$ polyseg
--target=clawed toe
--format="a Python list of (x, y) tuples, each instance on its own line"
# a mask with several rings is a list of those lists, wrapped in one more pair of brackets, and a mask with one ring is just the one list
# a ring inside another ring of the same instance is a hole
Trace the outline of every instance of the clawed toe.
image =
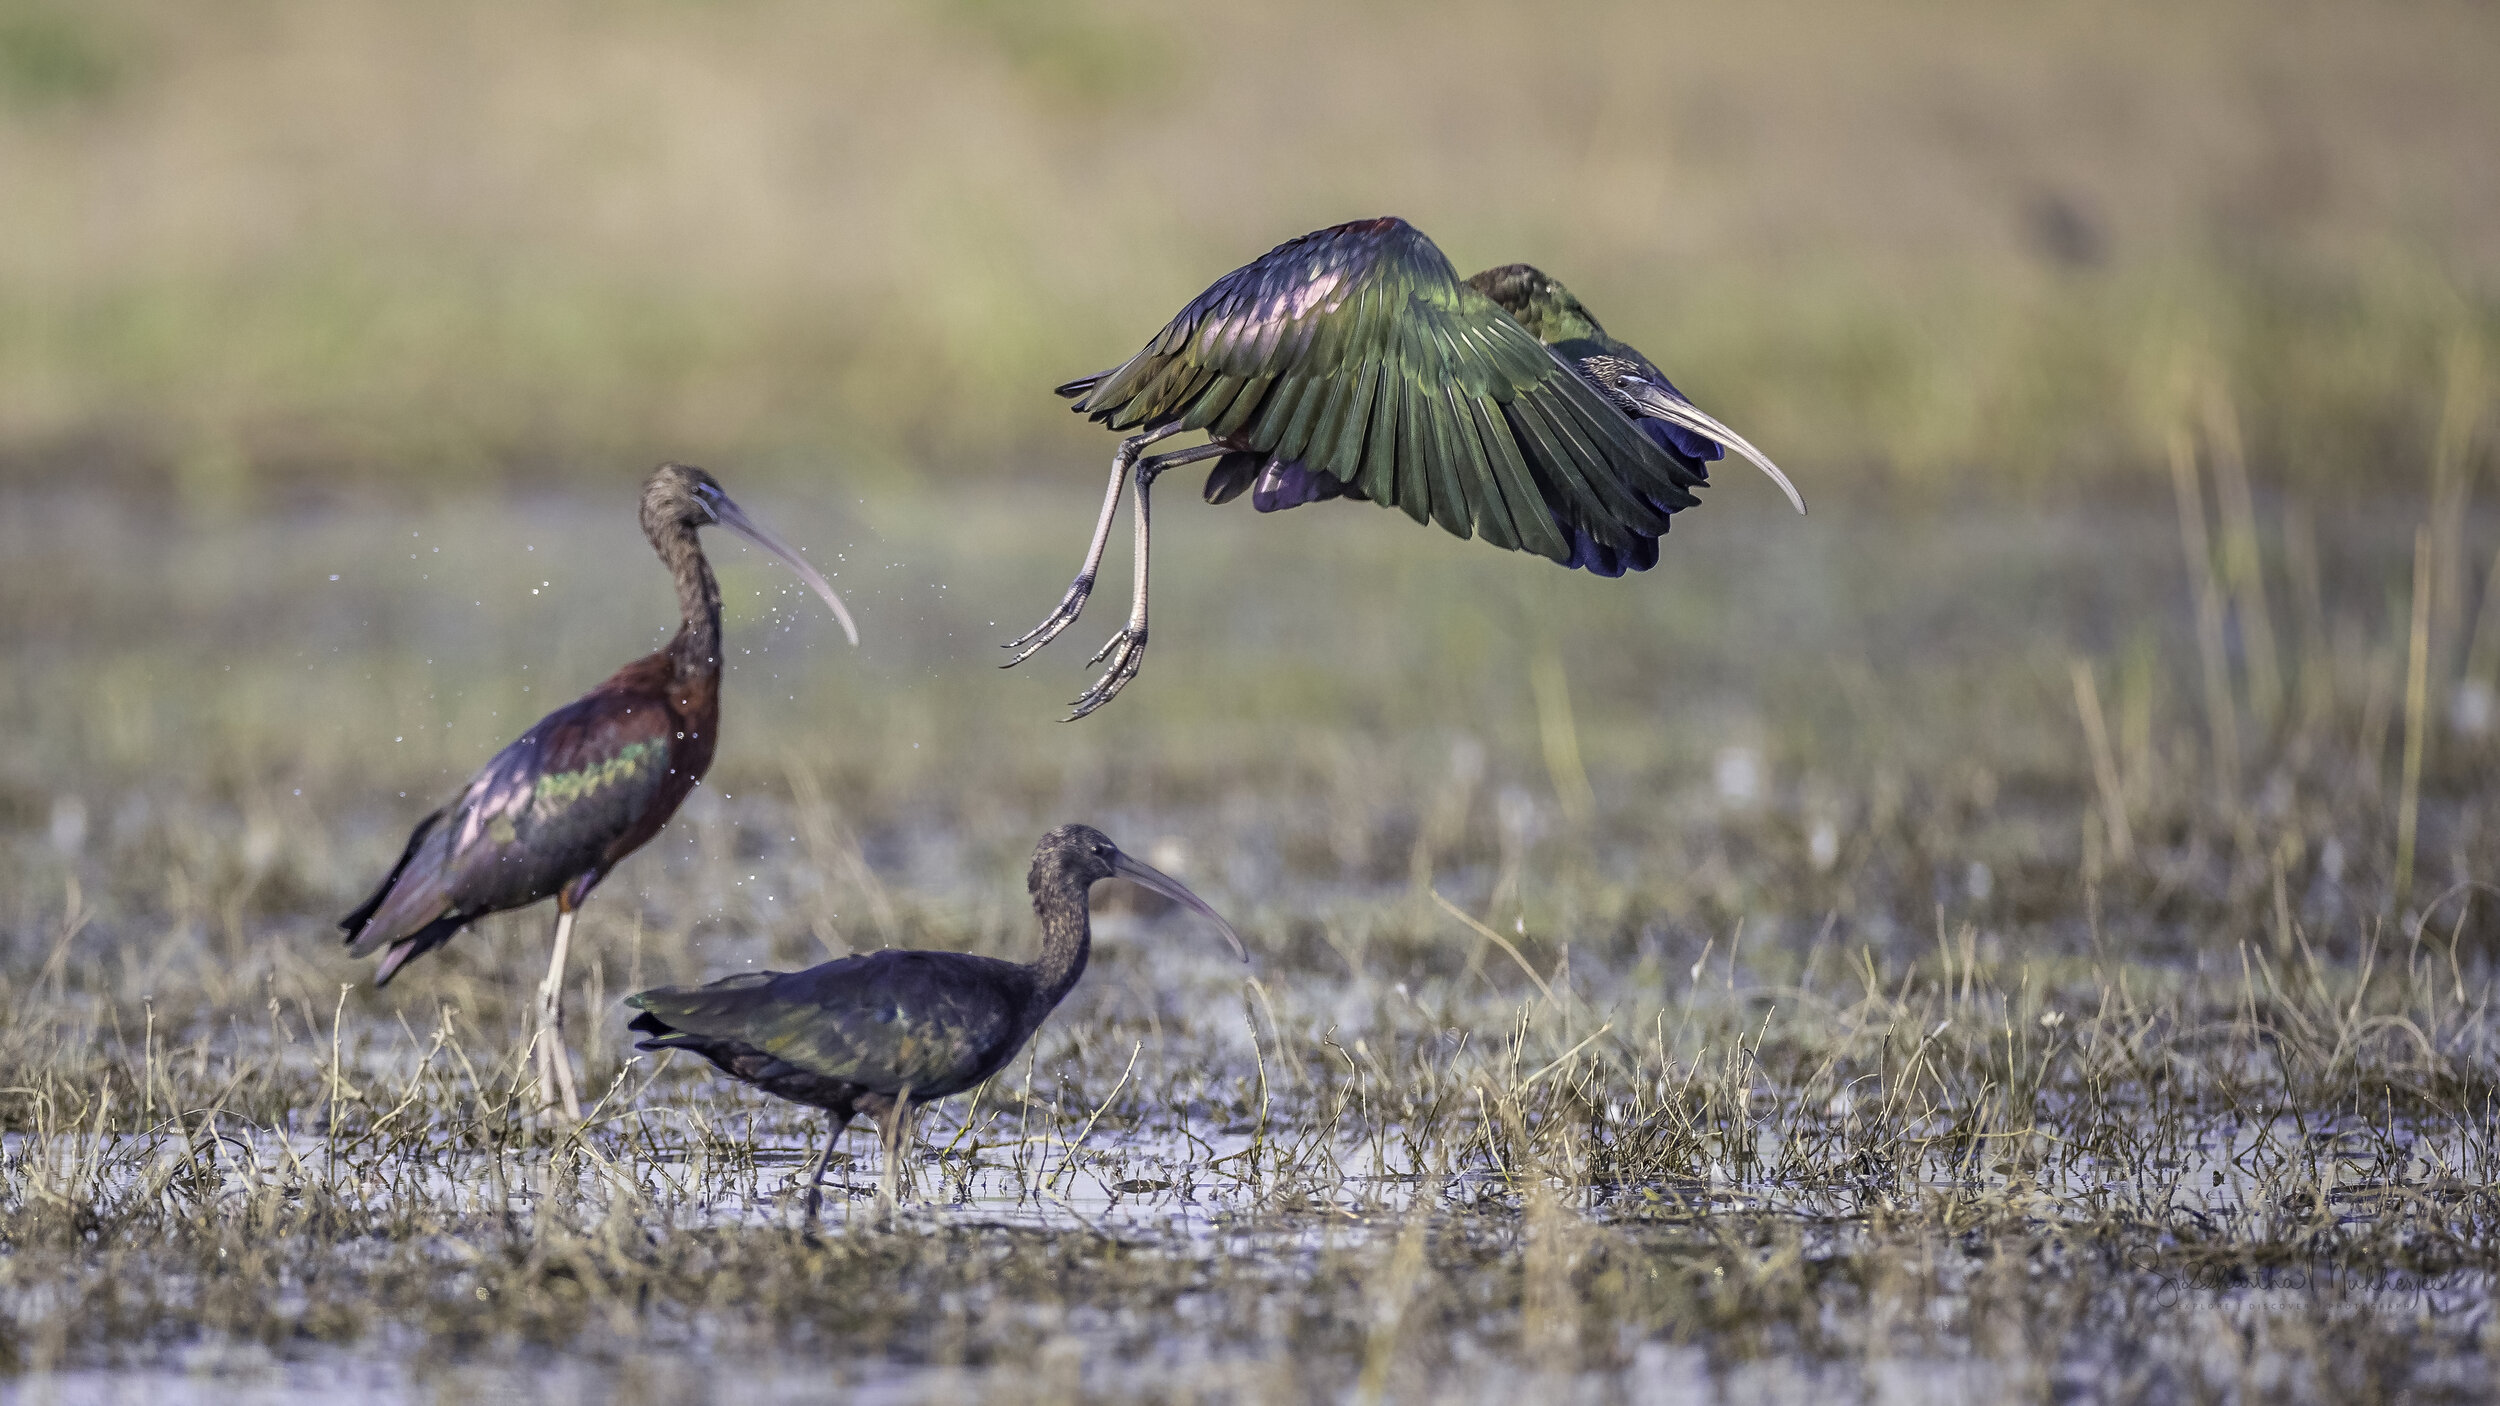
[(1053, 640), (1078, 618), (1090, 594), (1090, 582), (1081, 581), (1073, 585), (1053, 612), (1032, 630), (1004, 644), (1002, 648), (1019, 651), (1001, 667), (1012, 667), (1029, 658)]
[(1143, 646), (1143, 634), (1125, 627), (1112, 636), (1087, 659), (1086, 663), (1088, 667), (1102, 663), (1113, 655), (1114, 651), (1124, 647)]
[(1136, 675), (1141, 667), (1146, 635), (1142, 629), (1124, 629), (1109, 640), (1087, 663), (1092, 664), (1110, 661), (1103, 675), (1073, 703), (1068, 721), (1081, 719), (1111, 701)]

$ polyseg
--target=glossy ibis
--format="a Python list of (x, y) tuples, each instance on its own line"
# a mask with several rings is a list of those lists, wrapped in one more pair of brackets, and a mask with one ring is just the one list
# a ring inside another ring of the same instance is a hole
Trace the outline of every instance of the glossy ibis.
[(659, 988), (628, 997), (643, 1050), (687, 1049), (730, 1076), (829, 1114), (829, 1136), (809, 1173), (808, 1216), (818, 1211), (823, 1173), (838, 1140), (857, 1112), (879, 1124), (885, 1153), (881, 1195), (891, 1205), (911, 1109), (975, 1087), (1007, 1065), (1084, 972), (1090, 949), (1089, 888), (1098, 879), (1125, 877), (1207, 918), (1246, 962), (1239, 936), (1219, 914), (1179, 882), (1130, 857), (1092, 827), (1074, 823), (1050, 831), (1037, 845), (1027, 883), (1043, 936), (1039, 959), (1027, 965), (957, 952), (889, 949), (851, 956), (795, 973), (745, 973), (698, 987)]
[(578, 1120), (581, 1108), (563, 1042), (563, 980), (574, 913), (593, 888), (620, 862), (659, 831), (713, 761), (719, 710), (721, 601), (717, 584), (697, 539), (698, 529), (717, 523), (783, 559), (831, 608), (854, 645), (858, 637), (847, 612), (824, 578), (792, 548), (751, 520), (705, 470), (672, 463), (655, 469), (643, 486), (640, 509), (642, 530), (676, 581), (681, 627), (664, 648), (627, 665), (587, 694), (544, 717), (487, 763), (453, 801), (419, 821), (397, 863), (370, 898), (340, 922), (352, 955), (383, 950), (375, 985), (385, 985), (406, 965), (481, 917), (555, 897), (557, 913), (550, 969), (540, 992), (536, 1058), (543, 1102)]
[[(1521, 263), (1459, 279), (1443, 252), (1413, 226), (1393, 217), (1344, 224), (1289, 241), (1211, 285), (1126, 363), (1057, 388), (1083, 415), (1129, 435), (1118, 446), (1100, 516), (1081, 569), (1054, 613), (1008, 646), (1019, 664), (1073, 623), (1089, 596), (1129, 473), (1136, 473), (1134, 594), (1129, 622), (1088, 663), (1109, 660), (1105, 673), (1072, 705), (1071, 721), (1107, 704), (1138, 672), (1147, 638), (1149, 490), (1162, 470), (1214, 458), (1203, 496), (1220, 504), (1248, 491), (1261, 513), (1341, 497), (1400, 507), (1413, 519), (1608, 577), (1653, 566), (1671, 513), (1695, 505), (1710, 462), (1731, 447), (1770, 474), (1802, 514), (1804, 503), (1781, 470), (1734, 431), (1693, 406), (1638, 350), (1612, 338), (1558, 281)], [(1141, 458), (1149, 444), (1203, 430), (1206, 444)]]

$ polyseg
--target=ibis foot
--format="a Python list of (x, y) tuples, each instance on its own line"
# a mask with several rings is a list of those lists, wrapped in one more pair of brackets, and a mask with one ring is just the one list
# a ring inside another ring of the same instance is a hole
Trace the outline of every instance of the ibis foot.
[(1131, 626), (1122, 629), (1088, 660), (1089, 665), (1109, 660), (1109, 664), (1102, 676), (1071, 705), (1072, 711), (1067, 721), (1079, 720), (1110, 702), (1140, 671), (1148, 633), (1141, 627)]
[(1094, 582), (1091, 573), (1076, 577), (1053, 613), (1032, 630), (1000, 647), (1018, 651), (1002, 668), (1011, 667), (1022, 662), (1047, 645), (1078, 618), (1089, 598)]
[(807, 1175), (808, 1187), (804, 1201), (805, 1222), (812, 1225), (817, 1219), (821, 1209), (824, 1176), (841, 1138), (851, 1119), (850, 1109), (836, 1109), (830, 1119), (827, 1139), (810, 1165)]

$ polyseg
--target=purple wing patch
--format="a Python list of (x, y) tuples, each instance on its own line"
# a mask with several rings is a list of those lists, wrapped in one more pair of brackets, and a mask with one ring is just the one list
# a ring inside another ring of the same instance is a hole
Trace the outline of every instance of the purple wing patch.
[(1260, 473), (1252, 491), (1253, 506), (1261, 513), (1281, 511), (1308, 503), (1333, 499), (1345, 494), (1345, 483), (1329, 473), (1309, 469), (1302, 463), (1271, 459)]

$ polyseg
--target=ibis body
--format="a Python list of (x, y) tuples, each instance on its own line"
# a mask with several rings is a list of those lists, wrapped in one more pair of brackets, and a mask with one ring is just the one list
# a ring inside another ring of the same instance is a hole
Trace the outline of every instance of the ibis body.
[[(1054, 614), (1009, 646), (1020, 663), (1072, 623), (1089, 596), (1128, 475), (1135, 473), (1136, 576), (1130, 620), (1094, 657), (1107, 671), (1074, 705), (1073, 718), (1100, 708), (1136, 676), (1146, 641), (1149, 488), (1162, 470), (1212, 458), (1204, 497), (1219, 504), (1248, 492), (1262, 513), (1340, 497), (1400, 508), (1414, 520), (1609, 577), (1654, 566), (1671, 515), (1696, 504), (1710, 464), (1732, 447), (1769, 473), (1802, 513), (1804, 504), (1779, 468), (1731, 429), (1693, 406), (1643, 354), (1613, 338), (1561, 283), (1527, 264), (1504, 265), (1462, 280), (1439, 248), (1406, 221), (1390, 217), (1343, 224), (1289, 241), (1209, 286), (1126, 363), (1058, 387), (1088, 417), (1124, 433), (1086, 561)], [(1147, 445), (1196, 430), (1206, 443), (1146, 458)]]
[(407, 965), (482, 917), (555, 898), (559, 914), (548, 982), (541, 990), (537, 1057), (543, 1092), (579, 1117), (569, 1059), (561, 1048), (562, 980), (574, 911), (609, 872), (660, 830), (711, 765), (717, 741), (721, 669), (719, 588), (695, 535), (702, 525), (724, 525), (784, 559), (830, 605), (855, 643), (849, 616), (827, 583), (796, 551), (749, 519), (705, 470), (668, 463), (644, 484), (640, 510), (642, 529), (675, 579), (681, 612), (680, 629), (662, 649), (632, 662), (580, 698), (548, 714), (490, 760), (452, 801), (418, 822), (398, 861), (368, 900), (340, 921), (351, 955), (381, 952), (375, 984), (386, 985)]
[(1025, 964), (958, 952), (888, 949), (850, 956), (798, 972), (744, 973), (702, 986), (654, 989), (629, 997), (642, 1050), (687, 1050), (733, 1078), (828, 1114), (830, 1134), (809, 1175), (808, 1212), (817, 1210), (822, 1173), (838, 1138), (858, 1113), (880, 1124), (886, 1152), (882, 1190), (890, 1201), (911, 1109), (974, 1088), (1007, 1065), (1084, 973), (1090, 951), (1089, 886), (1102, 878), (1123, 877), (1172, 899), (1210, 921), (1240, 954), (1240, 941), (1228, 923), (1181, 883), (1127, 856), (1091, 826), (1069, 825), (1050, 831), (1037, 846), (1027, 882), (1043, 939), (1037, 960)]

